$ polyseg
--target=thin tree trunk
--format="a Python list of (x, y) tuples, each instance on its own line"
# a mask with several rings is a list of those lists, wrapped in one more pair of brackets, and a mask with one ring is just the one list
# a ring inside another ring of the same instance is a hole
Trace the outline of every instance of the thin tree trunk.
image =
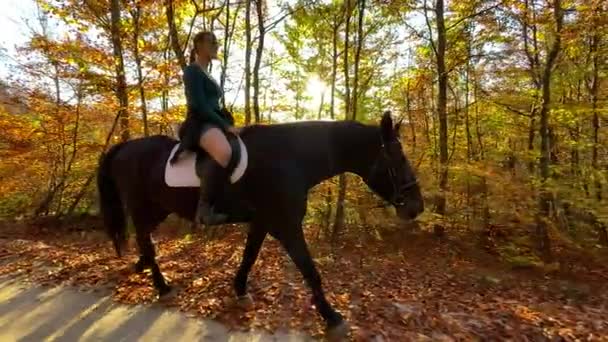
[[(169, 109), (169, 90), (170, 77), (169, 72), (165, 67), (163, 70), (163, 85), (161, 93), (161, 109), (163, 117), (168, 111)], [(163, 63), (168, 64), (169, 62), (169, 47), (167, 46), (163, 52)], [(165, 118), (164, 116), (159, 125), (159, 134), (163, 134), (165, 128), (163, 123)], [(177, 137), (177, 132), (173, 131), (173, 127), (171, 127), (174, 137)]]
[(133, 33), (134, 55), (134, 60), (135, 58), (140, 98), (143, 124), (144, 128), (144, 136), (149, 136), (148, 117), (147, 108), (143, 78), (142, 68), (141, 65), (142, 61), (139, 50), (140, 21), (141, 13), (141, 7), (139, 2), (135, 2), (135, 8), (132, 12), (133, 21), (134, 29)]
[[(225, 0), (225, 11), (226, 15), (225, 16), (224, 31), (223, 52), (224, 50), (222, 61), (222, 65), (220, 79), (220, 86), (223, 91), (226, 79), (229, 52), (229, 48), (230, 26), (230, 0)], [(225, 96), (222, 96), (222, 103), (223, 107), (226, 107)]]
[[(345, 82), (345, 92), (344, 101), (346, 109), (345, 110), (345, 120), (350, 119), (351, 106), (350, 95), (349, 72), (348, 54), (349, 44), (349, 33), (351, 13), (350, 2), (348, 1), (344, 3), (345, 26), (344, 51), (344, 58), (343, 62)], [(336, 212), (332, 235), (332, 242), (336, 241), (343, 227), (344, 221), (344, 204), (346, 192), (347, 182), (345, 174), (341, 174), (339, 177), (339, 185), (338, 196), (336, 206)]]
[(406, 87), (405, 102), (406, 100), (406, 112), (408, 116), (409, 125), (411, 130), (412, 155), (415, 155), (416, 151), (416, 130), (415, 126), (414, 119), (411, 109), (411, 91), (410, 84), (411, 78), (408, 76)]
[(345, 174), (340, 174), (338, 178), (339, 178), (338, 191), (338, 195), (334, 220), (334, 223), (332, 231), (332, 242), (336, 242), (340, 234), (344, 224), (344, 203), (346, 194), (347, 182)]
[[(55, 153), (51, 143), (47, 145), (49, 155), (53, 156), (52, 162), (53, 164), (52, 171), (49, 178), (47, 194), (40, 204), (34, 212), (34, 215), (38, 216), (43, 213), (48, 215), (52, 203), (59, 189), (59, 185), (57, 173), (59, 167), (57, 159), (54, 157)], [(63, 147), (64, 145), (63, 139), (64, 131), (64, 126), (60, 111), (61, 107), (61, 95), (60, 78), (59, 65), (56, 59), (51, 54), (51, 48), (48, 42), (45, 45), (45, 52), (50, 63), (53, 67), (53, 82), (55, 89), (55, 115), (61, 126), (62, 151), (61, 155), (64, 157)], [(43, 36), (48, 38), (47, 24), (46, 15), (41, 15), (38, 19), (42, 29)], [(42, 127), (44, 127), (44, 122), (42, 122)]]
[(180, 46), (178, 31), (175, 21), (174, 15), (173, 0), (165, 0), (166, 15), (169, 29), (169, 34), (173, 50), (180, 66), (183, 70), (187, 65), (186, 59), (181, 44)]
[(332, 71), (331, 88), (330, 111), (330, 116), (332, 120), (335, 118), (335, 93), (337, 72), (338, 54), (337, 48), (338, 42), (337, 43), (339, 26), (336, 14), (334, 16), (334, 20), (332, 30), (333, 28), (332, 37)]
[[(535, 139), (536, 125), (536, 116), (537, 116), (535, 104), (533, 104), (532, 109), (530, 113), (530, 118), (528, 130), (528, 150), (531, 156), (535, 148), (534, 143)], [(533, 174), (535, 167), (534, 161), (529, 161), (528, 167), (530, 174)]]
[[(471, 59), (471, 42), (470, 25), (466, 24), (465, 28), (467, 52), (467, 57), (465, 71), (465, 84), (464, 105), (465, 125), (467, 148), (467, 163), (471, 164), (473, 157), (473, 145), (470, 124), (470, 120), (469, 105), (470, 101), (469, 96), (470, 69)], [(474, 201), (471, 189), (471, 177), (467, 176), (466, 180), (467, 194), (466, 199), (468, 208), (473, 207), (472, 202)], [(471, 216), (470, 213), (466, 215), (468, 222)]]
[[(84, 196), (90, 184), (95, 177), (96, 172), (92, 172), (89, 176), (80, 190), (74, 198), (73, 202), (68, 209), (66, 213), (67, 216), (70, 216), (74, 211), (80, 201)], [(115, 117), (111, 128), (106, 137), (104, 145), (100, 154), (97, 161), (101, 161), (101, 159), (105, 153), (107, 149), (110, 144), (111, 138), (113, 135), (117, 125), (120, 118), (120, 112)]]
[(318, 120), (320, 120), (322, 119), (323, 105), (324, 105), (325, 91), (322, 90), (321, 93), (321, 100), (319, 105), (318, 114)]
[(539, 201), (539, 210), (536, 229), (538, 246), (539, 250), (547, 261), (551, 260), (551, 251), (550, 242), (547, 230), (547, 224), (546, 219), (549, 217), (551, 204), (551, 196), (546, 184), (550, 176), (550, 166), (549, 125), (549, 107), (551, 103), (551, 82), (552, 70), (561, 48), (561, 39), (562, 17), (561, 0), (553, 0), (554, 12), (554, 18), (556, 25), (555, 37), (553, 43), (547, 56), (547, 60), (542, 75), (542, 102), (540, 112), (540, 123), (541, 153), (539, 166), (541, 179), (541, 185)]
[[(332, 72), (331, 83), (330, 106), (330, 117), (333, 121), (335, 118), (335, 95), (336, 81), (338, 65), (338, 31), (339, 27), (338, 18), (334, 13), (333, 19), (332, 32)], [(329, 232), (330, 224), (332, 213), (332, 187), (328, 186), (327, 191), (325, 195), (326, 209), (325, 216), (325, 232)], [(329, 237), (330, 233), (326, 233), (327, 237)], [(332, 236), (333, 239), (333, 233)]]
[(473, 151), (473, 144), (470, 126), (470, 118), (469, 107), (470, 101), (469, 96), (470, 89), (469, 91), (471, 60), (471, 38), (470, 27), (471, 26), (467, 25), (465, 30), (467, 35), (467, 59), (465, 73), (465, 101), (464, 105), (465, 113), (465, 125), (467, 145), (467, 161), (469, 162), (472, 160), (474, 152)]
[(116, 76), (116, 88), (115, 92), (119, 102), (119, 106), (121, 134), (121, 141), (125, 142), (129, 140), (130, 136), (129, 127), (128, 99), (127, 88), (124, 66), (123, 53), (121, 34), (121, 15), (120, 0), (111, 0), (111, 34), (113, 49), (113, 53)]
[(592, 168), (594, 173), (593, 177), (595, 185), (595, 196), (598, 201), (602, 201), (602, 185), (599, 179), (600, 170), (598, 164), (598, 156), (600, 123), (598, 111), (599, 79), (599, 55), (598, 48), (600, 44), (600, 35), (595, 31), (591, 38), (590, 46), (590, 50), (592, 61), (592, 72), (591, 83), (589, 89), (591, 97), (592, 113), (592, 126), (593, 130), (592, 137), (593, 141), (592, 148)]
[(446, 199), (448, 179), (448, 138), (447, 115), (447, 90), (448, 76), (446, 70), (445, 58), (446, 42), (446, 33), (444, 17), (444, 0), (437, 0), (435, 9), (437, 25), (437, 50), (436, 55), (437, 61), (438, 83), (438, 87), (437, 108), (439, 124), (439, 142), (440, 148), (439, 152), (440, 166), (440, 175), (439, 180), (440, 194), (437, 207), (437, 213), (441, 215), (446, 215)]
[[(531, 82), (534, 88), (534, 100), (530, 112), (530, 116), (528, 140), (528, 150), (531, 156), (534, 150), (536, 129), (537, 112), (538, 108), (537, 104), (541, 90), (541, 84), (539, 72), (540, 66), (540, 61), (538, 43), (536, 16), (534, 0), (524, 0), (524, 15), (522, 29), (524, 48), (528, 61), (528, 72), (530, 75)], [(530, 174), (534, 174), (535, 166), (534, 161), (529, 161), (528, 166)], [(531, 37), (529, 35), (529, 30), (533, 31)], [(532, 14), (530, 20), (530, 10)], [(531, 19), (532, 24), (528, 23)]]
[(72, 135), (72, 152), (66, 168), (63, 173), (61, 184), (61, 191), (57, 210), (56, 210), (58, 218), (62, 215), (61, 211), (63, 202), (63, 193), (66, 188), (68, 183), (68, 179), (70, 175), (73, 164), (76, 159), (77, 150), (78, 144), (78, 136), (80, 123), (81, 113), (82, 100), (83, 96), (83, 80), (81, 77), (76, 96), (77, 94), (77, 102), (75, 112), (75, 120), (74, 127)]
[(247, 125), (251, 123), (251, 106), (250, 102), (251, 78), (251, 51), (252, 47), (251, 30), (251, 1), (246, 1), (245, 27), (246, 35), (245, 63), (245, 89), (244, 93), (245, 97), (245, 124)]
[(253, 86), (254, 90), (253, 99), (254, 114), (256, 123), (260, 121), (259, 94), (259, 75), (260, 67), (264, 45), (265, 31), (264, 23), (263, 0), (257, 0), (256, 3), (258, 26), (258, 31), (259, 35), (257, 47), (253, 72)]
[[(237, 7), (232, 16), (232, 26), (227, 25), (230, 21), (230, 11), (229, 6), (230, 2), (227, 0), (226, 4), (227, 8), (226, 19), (227, 24), (225, 29), (224, 48), (222, 65), (221, 76), (221, 88), (224, 89), (226, 81), (228, 66), (228, 62), (229, 52), (231, 47), (232, 41), (236, 27), (237, 22), (237, 18), (243, 2), (237, 2)], [(226, 104), (225, 96), (222, 96), (222, 103), (225, 108)]]
[(365, 8), (365, 0), (358, 0), (358, 6), (359, 10), (358, 17), (357, 38), (357, 42), (355, 54), (354, 67), (354, 79), (353, 90), (352, 113), (352, 119), (355, 120), (357, 119), (358, 104), (359, 99), (359, 68), (361, 51), (363, 46), (363, 28)]

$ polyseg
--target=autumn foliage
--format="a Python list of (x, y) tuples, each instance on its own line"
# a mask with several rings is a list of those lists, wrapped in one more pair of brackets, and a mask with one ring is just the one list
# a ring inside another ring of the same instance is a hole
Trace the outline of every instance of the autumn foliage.
[[(574, 274), (601, 287), (606, 279), (598, 271), (608, 246), (608, 132), (608, 7), (604, 0), (445, 1), (253, 1), (248, 7), (244, 1), (36, 1), (38, 8), (27, 42), (13, 50), (13, 63), (0, 88), (0, 216), (6, 222), (18, 222), (23, 231), (1, 227), (0, 258), (18, 256), (15, 263), (3, 266), (2, 272), (28, 272), (41, 281), (67, 281), (94, 286), (112, 279), (117, 282), (116, 299), (132, 303), (152, 301), (152, 287), (132, 273), (126, 260), (115, 260), (108, 243), (77, 242), (59, 235), (77, 219), (88, 220), (99, 213), (93, 179), (100, 154), (119, 141), (152, 134), (173, 135), (185, 112), (180, 66), (187, 60), (192, 32), (211, 28), (220, 39), (220, 57), (212, 69), (228, 95), (223, 100), (240, 125), (297, 120), (356, 120), (375, 123), (386, 108), (406, 120), (401, 133), (403, 145), (420, 178), (427, 211), (415, 222), (404, 226), (355, 175), (328, 180), (312, 191), (305, 223), (328, 289), (334, 291), (329, 297), (361, 330), (356, 334), (381, 334), (393, 341), (405, 330), (439, 340), (445, 336), (460, 338), (555, 335), (585, 338), (608, 330), (601, 307), (607, 299), (585, 287), (581, 307), (560, 296), (572, 289), (556, 286), (561, 276)], [(309, 294), (282, 251), (272, 241), (254, 269), (256, 313), (227, 311), (224, 300), (231, 296), (230, 281), (240, 259), (244, 238), (234, 231), (207, 245), (198, 237), (184, 239), (186, 223), (174, 220), (166, 224), (181, 232), (160, 236), (161, 269), (185, 291), (172, 303), (181, 309), (245, 326), (257, 325), (273, 328), (290, 325), (316, 333), (322, 323), (308, 319)], [(511, 272), (512, 268), (552, 273), (551, 281)], [(35, 265), (38, 259), (52, 263), (55, 271), (38, 275)], [(494, 261), (483, 270), (499, 268), (499, 276), (478, 273), (481, 259)], [(97, 221), (75, 225), (97, 238)], [(51, 222), (44, 233), (31, 227), (35, 222)], [(196, 265), (188, 255), (204, 255)], [(70, 222), (52, 232), (58, 222)], [(276, 322), (278, 315), (292, 320)]]

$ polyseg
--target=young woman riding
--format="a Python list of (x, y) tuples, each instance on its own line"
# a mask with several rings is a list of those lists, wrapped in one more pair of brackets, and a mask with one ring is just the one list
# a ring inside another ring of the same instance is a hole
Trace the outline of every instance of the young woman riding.
[(211, 225), (222, 223), (227, 219), (227, 215), (215, 212), (212, 204), (226, 184), (228, 175), (226, 168), (231, 158), (232, 150), (226, 136), (227, 132), (238, 134), (238, 130), (234, 125), (234, 121), (231, 114), (224, 108), (220, 108), (220, 99), (222, 95), (222, 90), (220, 86), (213, 78), (208, 71), (212, 59), (217, 59), (218, 41), (214, 34), (208, 31), (203, 31), (195, 35), (193, 39), (193, 47), (191, 51), (189, 65), (184, 69), (183, 79), (187, 104), (187, 117), (180, 128), (179, 135), (184, 148), (191, 151), (202, 149), (209, 154), (212, 158), (203, 158), (197, 157), (196, 172), (201, 181), (200, 196), (195, 219), (199, 222)]

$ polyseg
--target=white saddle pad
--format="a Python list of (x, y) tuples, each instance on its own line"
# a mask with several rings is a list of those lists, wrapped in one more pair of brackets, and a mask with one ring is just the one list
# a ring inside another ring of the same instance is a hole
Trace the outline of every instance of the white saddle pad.
[[(165, 182), (170, 187), (200, 187), (200, 181), (195, 170), (196, 154), (189, 151), (183, 151), (179, 159), (172, 166), (169, 162), (173, 157), (180, 145), (178, 142), (173, 148), (169, 157), (166, 162), (165, 171)], [(241, 157), (236, 167), (230, 177), (230, 183), (236, 183), (243, 176), (247, 168), (248, 162), (248, 155), (246, 147), (242, 140), (238, 137), (241, 150)]]

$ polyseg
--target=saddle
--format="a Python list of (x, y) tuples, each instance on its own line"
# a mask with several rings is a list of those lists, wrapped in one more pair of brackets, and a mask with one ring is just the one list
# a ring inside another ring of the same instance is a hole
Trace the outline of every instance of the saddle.
[[(207, 152), (199, 149), (195, 152), (184, 149), (181, 143), (178, 142), (173, 148), (166, 162), (165, 169), (165, 183), (170, 187), (200, 187), (200, 180), (196, 174), (195, 167), (196, 163), (199, 158), (211, 158)], [(226, 169), (230, 175), (229, 179), (232, 184), (238, 182), (242, 177), (247, 169), (248, 161), (248, 157), (247, 148), (239, 136), (228, 132), (226, 135), (232, 151), (231, 157)]]

